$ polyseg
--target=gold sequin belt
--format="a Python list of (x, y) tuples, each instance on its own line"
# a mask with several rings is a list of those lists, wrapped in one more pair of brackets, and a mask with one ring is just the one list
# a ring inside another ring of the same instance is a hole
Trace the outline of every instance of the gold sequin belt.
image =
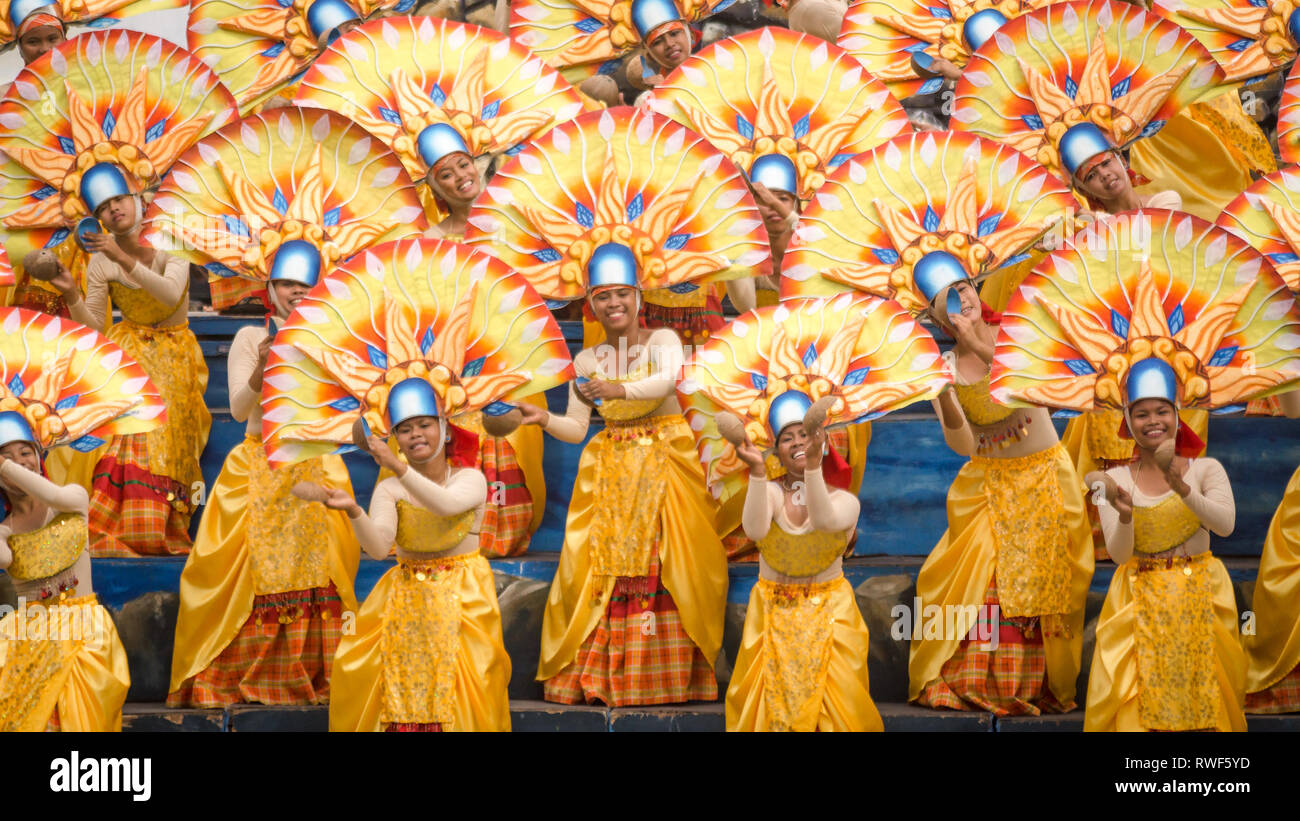
[(650, 445), (655, 438), (662, 440), (668, 435), (668, 429), (678, 424), (685, 424), (684, 418), (679, 414), (666, 414), (623, 420), (606, 420), (605, 438), (615, 442), (629, 442), (634, 441), (642, 445)]
[(436, 581), (439, 575), (455, 569), (459, 566), (481, 557), (477, 551), (454, 556), (429, 559), (410, 559), (402, 557), (397, 558), (399, 571), (405, 579), (409, 580), (413, 578), (417, 581)]
[(1144, 572), (1160, 570), (1170, 570), (1181, 564), (1184, 575), (1190, 576), (1192, 572), (1192, 565), (1208, 562), (1213, 556), (1211, 551), (1207, 550), (1192, 556), (1172, 556), (1165, 558), (1146, 558), (1139, 556), (1135, 558), (1136, 564), (1136, 572)]
[(161, 326), (136, 322), (124, 317), (118, 324), (122, 326), (145, 341), (151, 341), (156, 336), (168, 336), (181, 331), (186, 331), (189, 327), (187, 318), (175, 325)]
[(995, 469), (1015, 469), (1031, 467), (1056, 458), (1057, 451), (1063, 447), (1058, 443), (1037, 452), (1023, 456), (1004, 458), (978, 454), (970, 458), (971, 462)]
[(976, 454), (987, 456), (999, 450), (1005, 449), (1028, 436), (1029, 427), (1032, 423), (1032, 416), (1025, 414), (1021, 414), (1019, 419), (998, 433), (979, 433), (976, 438)]
[(803, 599), (808, 599), (814, 605), (820, 605), (823, 599), (829, 596), (841, 583), (843, 578), (842, 574), (828, 581), (813, 583), (786, 583), (760, 578), (758, 582), (769, 594), (778, 599), (792, 601)]
[(23, 598), (30, 602), (45, 602), (56, 597), (63, 599), (70, 595), (74, 594), (79, 584), (79, 580), (76, 574), (75, 564), (52, 576), (42, 579), (27, 581), (14, 580), (15, 594), (19, 597)]

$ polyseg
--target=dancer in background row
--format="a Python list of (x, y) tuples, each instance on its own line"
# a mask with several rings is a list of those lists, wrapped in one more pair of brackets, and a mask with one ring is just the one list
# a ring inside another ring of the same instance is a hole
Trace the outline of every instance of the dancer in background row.
[(92, 583), (88, 525), (89, 499), (84, 487), (53, 483), (44, 475), (44, 456), (52, 446), (80, 446), (88, 438), (143, 432), (159, 425), (165, 412), (161, 396), (142, 368), (114, 344), (89, 328), (16, 307), (0, 311), (0, 505), (0, 568), (13, 578), (20, 608), (0, 619), (0, 731), (39, 731), (50, 729), (85, 732), (121, 730), (121, 711), (131, 682), (126, 657), (111, 617), (95, 596)]
[[(378, 582), (356, 616), (355, 631), (340, 640), (331, 682), (330, 729), (352, 731), (436, 731), (509, 730), (507, 688), (512, 669), (504, 648), (492, 570), (478, 548), (489, 485), (474, 467), (477, 437), (454, 424), (458, 417), (485, 408), (505, 416), (523, 396), (559, 385), (572, 376), (572, 366), (558, 325), (528, 282), (495, 259), (458, 243), (416, 238), (375, 246), (334, 270), (301, 304), (279, 333), (265, 373), (264, 428), (273, 468), (358, 444), (393, 474), (376, 485), (368, 515), (344, 489), (303, 482), (294, 491), (347, 513), (362, 546), (371, 557), (381, 560), (396, 546), (398, 562)], [(382, 440), (389, 435), (396, 436), (404, 462)]]
[(1087, 411), (1097, 407), (1119, 408), (1138, 450), (1135, 462), (1087, 477), (1116, 568), (1098, 624), (1085, 717), (1085, 730), (1243, 730), (1246, 662), (1240, 643), (1232, 584), (1222, 563), (1210, 553), (1210, 532), (1226, 537), (1234, 530), (1235, 508), (1226, 474), (1216, 459), (1191, 457), (1191, 442), (1176, 414), (1180, 407), (1219, 408), (1300, 384), (1300, 356), (1285, 341), (1300, 328), (1300, 308), (1268, 262), (1239, 238), (1185, 213), (1151, 212), (1150, 255), (1136, 258), (1121, 242), (1128, 230), (1112, 225), (1095, 244), (1080, 237), (1050, 257), (1023, 284), (1005, 313), (995, 352), (994, 393), (1003, 401)]
[[(862, 731), (883, 729), (871, 697), (867, 669), (869, 637), (850, 585), (842, 574), (842, 554), (858, 523), (859, 500), (845, 489), (849, 479), (848, 465), (828, 448), (824, 423), (843, 424), (883, 413), (935, 395), (949, 380), (932, 337), (896, 304), (867, 296), (846, 294), (827, 300), (793, 300), (741, 316), (694, 355), (684, 372), (680, 392), (710, 483), (719, 493), (744, 495), (744, 529), (760, 550), (759, 580), (749, 597), (743, 638), (726, 698), (728, 731)], [(769, 481), (762, 450), (773, 450), (785, 471), (778, 482)]]
[(246, 326), (235, 335), (228, 361), (230, 411), (236, 421), (246, 421), (244, 440), (229, 453), (212, 490), (180, 582), (180, 608), (177, 619), (168, 703), (173, 706), (222, 707), (243, 701), (275, 705), (327, 703), (333, 657), (343, 630), (343, 614), (357, 610), (353, 586), (360, 550), (345, 516), (294, 497), (290, 491), (297, 482), (310, 481), (351, 494), (351, 484), (342, 457), (332, 453), (272, 472), (262, 437), (262, 400), (265, 369), (278, 324), (285, 321), (322, 274), (319, 251), (300, 240), (282, 244), (275, 254), (266, 286), (266, 297), (275, 314), (266, 327)]

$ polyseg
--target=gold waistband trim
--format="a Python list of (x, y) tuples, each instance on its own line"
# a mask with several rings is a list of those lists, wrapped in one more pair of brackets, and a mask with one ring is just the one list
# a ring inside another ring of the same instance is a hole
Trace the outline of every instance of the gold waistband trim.
[(637, 427), (641, 426), (648, 427), (666, 426), (678, 422), (685, 423), (684, 417), (680, 414), (660, 414), (651, 416), (646, 416), (620, 420), (610, 419), (605, 420), (606, 428), (620, 429)]
[(1057, 453), (1064, 447), (1057, 443), (1049, 447), (1035, 453), (1022, 456), (1001, 458), (976, 454), (970, 458), (970, 462), (988, 467), (996, 467), (1000, 469), (1013, 469), (1034, 466), (1050, 461), (1057, 458)]
[(1136, 572), (1144, 572), (1162, 570), (1171, 570), (1181, 566), (1184, 573), (1190, 575), (1192, 566), (1202, 564), (1209, 561), (1213, 556), (1212, 552), (1208, 550), (1192, 556), (1173, 556), (1165, 558), (1145, 558), (1140, 556), (1134, 557)]
[(471, 561), (480, 558), (480, 554), (476, 551), (453, 556), (425, 559), (411, 559), (403, 557), (398, 558), (398, 567), (405, 577), (409, 578), (414, 577), (417, 581), (434, 580), (439, 573), (447, 572)]
[[(758, 584), (772, 595), (784, 599), (809, 598), (818, 597), (827, 595), (839, 587), (844, 578), (842, 574), (824, 582), (810, 583), (785, 583), (763, 578), (758, 579)], [(812, 602), (816, 604), (821, 602)]]

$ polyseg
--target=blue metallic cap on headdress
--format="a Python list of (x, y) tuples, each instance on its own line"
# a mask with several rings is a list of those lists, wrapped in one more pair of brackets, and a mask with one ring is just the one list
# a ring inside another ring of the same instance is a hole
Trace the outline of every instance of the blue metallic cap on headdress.
[(1070, 127), (1060, 139), (1058, 149), (1062, 164), (1072, 177), (1083, 163), (1100, 153), (1112, 150), (1116, 147), (1099, 127), (1089, 122), (1084, 122)]
[(444, 123), (435, 123), (424, 128), (417, 137), (417, 148), (422, 159), (428, 168), (432, 169), (439, 160), (454, 153), (464, 153), (473, 157), (461, 135), (452, 127)]
[(307, 240), (291, 240), (280, 245), (274, 255), (268, 281), (288, 281), (300, 283), (311, 287), (316, 284), (321, 274), (322, 260), (319, 250)]
[(82, 176), (80, 184), (80, 196), (92, 215), (98, 208), (106, 202), (116, 197), (136, 193), (119, 167), (111, 163), (98, 163), (89, 168)]
[(778, 396), (770, 403), (768, 411), (768, 426), (775, 440), (786, 427), (792, 424), (801, 423), (813, 403), (810, 397), (801, 392), (788, 390)]
[(627, 287), (639, 289), (636, 258), (632, 251), (624, 245), (616, 243), (605, 243), (596, 248), (587, 264), (588, 292), (603, 287)]
[(1130, 407), (1137, 402), (1144, 399), (1163, 399), (1178, 407), (1179, 389), (1177, 377), (1171, 366), (1160, 359), (1152, 357), (1138, 361), (1131, 366), (1126, 383), (1126, 407)]
[(397, 383), (390, 391), (388, 397), (387, 412), (390, 431), (403, 422), (409, 419), (422, 416), (439, 417), (437, 397), (431, 384), (422, 378), (407, 378)]
[(1288, 18), (1287, 25), (1287, 31), (1293, 43), (1300, 44), (1300, 9), (1292, 11)]
[(327, 42), (331, 42), (338, 37), (337, 31), (338, 27), (349, 21), (359, 21), (360, 17), (354, 9), (344, 0), (315, 0), (308, 8), (306, 18), (313, 36), (319, 43), (323, 36), (328, 35)]
[(967, 18), (962, 29), (962, 35), (970, 51), (974, 52), (985, 42), (1004, 24), (1009, 20), (997, 10), (989, 8), (979, 11)]
[(62, 19), (61, 9), (59, 3), (48, 0), (9, 0), (9, 21), (16, 32), (23, 21), (33, 14), (44, 9), (48, 9), (47, 13)]
[(916, 287), (928, 302), (932, 302), (944, 289), (956, 283), (970, 279), (970, 274), (956, 257), (944, 251), (933, 251), (924, 255), (913, 267), (913, 279)]
[(12, 411), (0, 412), (0, 447), (18, 441), (28, 442), (34, 446), (39, 447), (37, 440), (25, 417), (20, 413)]
[(758, 157), (751, 166), (749, 176), (751, 183), (760, 183), (771, 191), (781, 191), (797, 196), (799, 191), (798, 174), (793, 162), (787, 157), (777, 154), (769, 154)]
[(683, 20), (682, 14), (673, 0), (633, 0), (631, 7), (631, 14), (632, 22), (643, 41), (657, 28), (667, 23)]

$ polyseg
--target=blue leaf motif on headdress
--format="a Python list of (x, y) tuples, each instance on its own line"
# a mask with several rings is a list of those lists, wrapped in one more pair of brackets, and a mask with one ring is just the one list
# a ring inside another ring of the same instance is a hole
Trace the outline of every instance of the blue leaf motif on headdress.
[(591, 17), (587, 17), (573, 24), (575, 28), (585, 33), (593, 33), (600, 30), (604, 25), (600, 20)]
[(1185, 326), (1184, 312), (1180, 303), (1168, 318), (1168, 326), (1171, 334), (1176, 334)]
[(761, 374), (755, 373), (750, 373), (751, 382), (756, 390), (765, 391), (767, 386), (767, 378)]
[(507, 156), (514, 156), (522, 152), (525, 146), (524, 143), (520, 143), (506, 149), (503, 153)]
[(603, 62), (597, 72), (600, 75), (610, 75), (614, 74), (622, 63), (620, 59), (615, 59)]
[(663, 245), (666, 250), (679, 250), (688, 243), (694, 234), (688, 233), (678, 233), (669, 236)]
[(481, 112), (480, 119), (485, 120), (493, 118), (497, 116), (500, 106), (500, 102), (495, 100), (485, 105), (484, 105)]
[(237, 276), (236, 272), (219, 262), (209, 262), (203, 266), (209, 273), (214, 273), (222, 277), (232, 277)]
[(101, 125), (101, 129), (106, 137), (111, 137), (116, 121), (113, 111), (109, 110), (105, 112)]
[(922, 40), (902, 48), (904, 53), (912, 54), (923, 51), (930, 45)]
[(871, 369), (867, 367), (855, 369), (847, 373), (843, 381), (843, 386), (854, 386), (862, 384), (865, 380)]
[(1075, 418), (1081, 415), (1081, 412), (1072, 410), (1061, 409), (1056, 411), (1051, 414), (1052, 418), (1061, 419), (1070, 419)]
[(400, 14), (404, 14), (414, 9), (417, 0), (402, 0), (394, 7), (394, 11)]
[(234, 235), (246, 238), (250, 237), (250, 231), (244, 222), (237, 216), (227, 214), (222, 216), (226, 231)]
[(681, 283), (674, 285), (668, 286), (668, 290), (673, 293), (678, 294), (689, 294), (699, 289), (698, 285), (689, 282), (687, 283)]
[(1111, 90), (1111, 99), (1116, 100), (1128, 93), (1131, 83), (1131, 77), (1126, 77), (1118, 83), (1113, 86)]
[(940, 220), (937, 214), (933, 211), (932, 207), (927, 204), (926, 210), (923, 219), (923, 226), (926, 231), (930, 232), (934, 232), (938, 230), (940, 225)]
[(122, 21), (121, 18), (103, 17), (82, 24), (89, 28), (96, 29), (102, 29), (111, 27)]
[(435, 84), (430, 91), (430, 98), (435, 105), (439, 106), (443, 105), (446, 99), (446, 94), (441, 88), (439, 84)]
[(1239, 39), (1227, 45), (1227, 49), (1238, 53), (1242, 52), (1251, 45), (1254, 41), (1248, 38), (1242, 38), (1244, 39)]
[(1238, 346), (1229, 346), (1218, 350), (1213, 354), (1207, 364), (1211, 366), (1224, 367), (1230, 364), (1233, 360), (1238, 350)]
[(49, 248), (56, 246), (63, 242), (69, 235), (69, 230), (65, 228), (61, 228), (56, 230), (45, 244), (44, 247)]
[(155, 140), (161, 137), (166, 129), (167, 119), (165, 118), (151, 125), (146, 131), (145, 138), (146, 144)]
[(61, 400), (56, 404), (55, 409), (57, 411), (62, 411), (70, 409), (76, 406), (77, 403), (81, 395), (77, 394), (65, 398)]
[(435, 335), (432, 326), (430, 326), (421, 339), (420, 344), (421, 352), (427, 355), (431, 349), (435, 339)]
[(559, 262), (562, 257), (557, 251), (551, 248), (545, 248), (532, 252), (532, 256), (540, 262), (547, 263)]
[(996, 231), (1002, 217), (1001, 213), (988, 216), (979, 222), (977, 228), (977, 237), (984, 237)]
[(43, 200), (58, 192), (52, 186), (46, 185), (30, 195), (33, 200)]
[(626, 213), (626, 217), (629, 222), (638, 218), (643, 212), (643, 199), (642, 194), (638, 192), (627, 205)]
[(322, 225), (325, 227), (337, 226), (340, 218), (340, 207), (335, 207), (325, 212), (322, 216)]
[(58, 136), (58, 142), (63, 153), (71, 155), (76, 155), (77, 151), (76, 150), (75, 143), (69, 138), (62, 136)]
[(367, 349), (370, 362), (374, 367), (382, 369), (387, 369), (388, 365), (388, 358), (386, 354), (374, 346), (368, 344)]
[(8, 383), (7, 387), (10, 393), (14, 396), (21, 396), (25, 389), (25, 385), (20, 375), (15, 374)]
[(498, 417), (503, 415), (517, 408), (515, 405), (499, 401), (494, 401), (481, 409), (485, 415)]
[(938, 7), (932, 6), (927, 8), (933, 18), (942, 19), (952, 19), (951, 11), (945, 7)]
[(753, 139), (754, 133), (754, 126), (742, 115), (736, 114), (736, 123), (737, 131), (744, 139), (749, 140)]
[(590, 229), (594, 227), (594, 217), (592, 211), (586, 206), (580, 202), (575, 204), (575, 215), (576, 221), (586, 229)]
[(1039, 130), (1043, 129), (1043, 122), (1040, 116), (1035, 114), (1025, 114), (1021, 116), (1022, 121), (1028, 129), (1035, 130)]
[(355, 398), (351, 396), (347, 396), (329, 403), (329, 407), (337, 411), (346, 412), (359, 409), (360, 405), (359, 401)]
[(1111, 329), (1114, 334), (1122, 339), (1126, 339), (1129, 331), (1129, 324), (1128, 320), (1116, 311), (1112, 309), (1111, 314)]
[(1095, 373), (1095, 371), (1088, 361), (1081, 359), (1067, 359), (1064, 364), (1075, 374), (1080, 376)]
[(1153, 135), (1166, 125), (1167, 120), (1152, 120), (1143, 129), (1140, 136), (1144, 138)]
[(1276, 264), (1296, 262), (1296, 261), (1300, 261), (1300, 256), (1290, 252), (1284, 252), (1286, 253), (1269, 254), (1267, 255), (1270, 261)]
[(1078, 89), (1076, 81), (1071, 77), (1067, 76), (1064, 83), (1064, 90), (1067, 96), (1073, 99), (1076, 97)]
[(285, 46), (283, 42), (277, 42), (261, 52), (262, 57), (275, 58), (282, 52)]
[(870, 248), (872, 254), (880, 263), (890, 265), (896, 264), (899, 260), (899, 255), (896, 250), (889, 248)]
[(467, 377), (476, 376), (480, 374), (485, 363), (485, 357), (479, 357), (465, 364), (462, 370), (461, 377)]
[(814, 344), (810, 343), (801, 358), (803, 365), (807, 368), (811, 368), (818, 356), (818, 353)]
[(277, 185), (273, 195), (273, 205), (280, 214), (283, 215), (287, 212), (287, 200)]
[(851, 153), (841, 153), (833, 156), (827, 163), (828, 168), (835, 168), (852, 158), (855, 155)]
[(81, 453), (88, 453), (104, 445), (106, 441), (90, 435), (86, 435), (74, 441), (70, 445), (71, 448)]
[(1220, 416), (1229, 415), (1245, 411), (1248, 405), (1240, 404), (1239, 404), (1225, 406), (1217, 409), (1210, 410), (1211, 415)]
[(793, 124), (792, 130), (792, 134), (795, 139), (800, 139), (804, 137), (809, 133), (810, 127), (810, 119), (808, 114), (804, 114), (797, 122)]
[(400, 126), (403, 122), (399, 112), (384, 106), (378, 106), (378, 111), (381, 118), (385, 121), (391, 124)]
[(925, 81), (918, 90), (917, 94), (931, 94), (935, 93), (941, 89), (943, 84), (943, 78), (935, 77)]

